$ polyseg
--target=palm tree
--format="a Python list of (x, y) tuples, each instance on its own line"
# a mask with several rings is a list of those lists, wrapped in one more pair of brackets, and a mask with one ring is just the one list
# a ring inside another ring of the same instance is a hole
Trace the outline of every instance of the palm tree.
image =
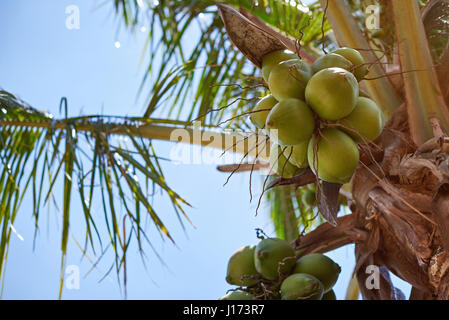
[[(314, 211), (302, 203), (301, 196), (307, 189), (303, 186), (317, 180), (310, 172), (290, 179), (274, 179), (260, 191), (270, 200), (272, 219), (278, 236), (291, 241), (301, 252), (325, 252), (355, 242), (356, 267), (349, 291), (359, 288), (365, 299), (398, 299), (403, 297), (393, 286), (388, 274), (392, 272), (412, 285), (411, 299), (447, 299), (449, 295), (447, 264), (449, 247), (447, 213), (449, 205), (448, 187), (449, 73), (449, 51), (447, 19), (449, 15), (449, 2), (445, 0), (420, 1), (416, 0), (375, 1), (321, 0), (305, 6), (297, 1), (203, 0), (160, 0), (156, 1), (114, 0), (116, 12), (131, 30), (148, 19), (151, 27), (147, 44), (150, 60), (140, 91), (148, 93), (148, 105), (142, 117), (87, 116), (57, 119), (32, 107), (5, 91), (0, 91), (1, 131), (0, 219), (2, 228), (0, 246), (0, 272), (7, 257), (11, 228), (25, 193), (31, 192), (34, 200), (34, 214), (37, 226), (42, 205), (53, 200), (53, 187), (60, 178), (64, 183), (62, 207), (63, 221), (61, 250), (63, 267), (69, 232), (70, 202), (76, 191), (81, 199), (86, 223), (85, 250), (101, 239), (91, 212), (93, 201), (98, 193), (103, 205), (110, 243), (115, 253), (115, 270), (120, 273), (126, 259), (127, 244), (134, 237), (140, 245), (149, 239), (141, 223), (144, 216), (149, 216), (163, 237), (174, 240), (147, 198), (155, 188), (163, 190), (170, 198), (181, 223), (189, 220), (185, 209), (189, 204), (166, 184), (152, 140), (170, 140), (174, 129), (184, 129), (191, 134), (194, 120), (200, 121), (203, 134), (216, 137), (215, 142), (188, 140), (217, 148), (228, 135), (228, 128), (250, 133), (255, 130), (245, 117), (266, 88), (259, 71), (263, 55), (287, 47), (309, 62), (340, 45), (359, 49), (370, 68), (370, 73), (360, 84), (381, 107), (388, 122), (376, 144), (365, 149), (349, 189), (345, 187), (341, 192), (349, 201), (350, 214), (337, 217), (336, 195), (341, 186), (323, 184), (320, 208), (323, 217), (314, 218)], [(264, 166), (253, 160), (267, 155), (253, 152), (254, 142), (245, 144), (249, 136), (233, 133), (238, 140), (232, 149), (242, 154), (242, 163), (218, 168), (232, 174), (244, 170), (255, 170)], [(368, 265), (380, 266), (381, 290), (369, 290), (365, 285)], [(367, 7), (374, 4), (380, 5), (380, 30), (374, 32), (366, 27)], [(125, 235), (116, 211), (123, 206), (130, 231)], [(126, 135), (130, 142), (126, 145), (114, 140), (113, 135)], [(202, 35), (196, 39), (189, 37), (191, 28), (198, 28)], [(154, 119), (154, 110), (163, 110), (164, 119)], [(67, 105), (63, 98), (60, 109)], [(192, 93), (193, 103), (187, 104)]]

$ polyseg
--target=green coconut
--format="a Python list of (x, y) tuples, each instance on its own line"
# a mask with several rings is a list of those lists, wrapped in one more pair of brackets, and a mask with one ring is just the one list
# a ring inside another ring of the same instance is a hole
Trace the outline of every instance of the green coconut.
[(283, 61), (272, 68), (268, 80), (268, 86), (273, 96), (279, 101), (290, 98), (304, 100), (305, 96), (305, 88), (312, 74), (311, 68), (305, 61), (297, 59), (293, 59), (291, 60)]
[(341, 268), (333, 260), (326, 256), (322, 254), (316, 253), (312, 253), (304, 256), (297, 260), (293, 273), (303, 274), (304, 273), (309, 274), (317, 278), (322, 283), (324, 288), (324, 292), (327, 292), (332, 289), (332, 288), (336, 282), (341, 271)]
[(253, 285), (259, 281), (255, 278), (258, 274), (254, 264), (254, 256), (255, 246), (254, 245), (250, 246), (245, 246), (241, 248), (234, 252), (230, 259), (228, 263), (227, 271), (226, 280), (229, 284), (241, 286), (249, 286)]
[(288, 50), (281, 50), (279, 51), (275, 51), (268, 54), (263, 57), (262, 62), (262, 74), (265, 81), (268, 82), (269, 76), (273, 67), (280, 63), (280, 62), (293, 59), (300, 59), (297, 55), (292, 52)]
[(309, 165), (312, 170), (320, 179), (328, 182), (344, 184), (349, 182), (356, 169), (359, 162), (359, 152), (356, 144), (350, 136), (343, 132), (335, 128), (327, 128), (321, 131), (321, 135), (312, 137), (309, 142), (308, 149), (308, 159)]
[(323, 284), (315, 277), (309, 274), (301, 273), (297, 273), (289, 276), (282, 282), (280, 292), (283, 300), (319, 300), (323, 297), (324, 289)]
[(353, 66), (353, 64), (349, 60), (342, 56), (338, 54), (333, 53), (329, 53), (329, 54), (319, 57), (312, 65), (312, 69), (313, 73), (316, 73), (324, 69), (328, 68), (337, 67), (350, 71)]
[(357, 143), (364, 143), (375, 140), (381, 133), (383, 129), (383, 117), (382, 112), (375, 102), (369, 98), (359, 97), (355, 108), (348, 116), (338, 121), (344, 126), (341, 129), (350, 135)]
[(291, 147), (281, 146), (275, 143), (271, 144), (269, 160), (271, 172), (276, 174), (284, 178), (290, 178), (301, 173), (304, 170), (294, 165), (288, 160), (288, 156), (290, 155), (291, 151)]
[(277, 238), (268, 238), (259, 242), (256, 248), (254, 257), (256, 269), (265, 279), (272, 280), (278, 279), (279, 273), (284, 274), (289, 274), (295, 264), (295, 251), (289, 244), (287, 241)]
[(266, 118), (271, 110), (278, 102), (274, 97), (270, 94), (261, 99), (256, 105), (252, 111), (250, 115), (250, 119), (251, 121), (257, 128), (262, 129), (265, 127)]
[(312, 76), (307, 85), (305, 93), (307, 103), (322, 119), (329, 120), (337, 120), (347, 116), (353, 111), (356, 105), (359, 94), (359, 89), (357, 81), (353, 74), (348, 71), (341, 68), (328, 68), (320, 71)]
[(315, 128), (315, 123), (313, 114), (309, 107), (303, 101), (296, 99), (287, 99), (281, 101), (275, 105), (268, 115), (266, 122), (266, 129), (268, 129), (270, 137), (274, 139), (278, 144), (290, 146), (297, 145), (309, 140)]
[(356, 50), (351, 48), (345, 47), (343, 47), (338, 49), (333, 52), (334, 54), (338, 54), (342, 56), (351, 62), (354, 66), (351, 71), (354, 74), (358, 81), (359, 81), (364, 78), (364, 76), (368, 73), (368, 69), (366, 64), (365, 66), (365, 61), (362, 55)]
[(336, 297), (334, 290), (331, 290), (325, 293), (324, 294), (321, 300), (337, 300)]
[(283, 152), (288, 155), (290, 154), (289, 161), (290, 162), (297, 167), (301, 168), (305, 168), (308, 167), (307, 153), (308, 145), (308, 141), (299, 144), (291, 147), (291, 154), (288, 149), (287, 152)]
[(247, 292), (241, 291), (232, 291), (220, 298), (219, 300), (257, 300), (253, 295)]

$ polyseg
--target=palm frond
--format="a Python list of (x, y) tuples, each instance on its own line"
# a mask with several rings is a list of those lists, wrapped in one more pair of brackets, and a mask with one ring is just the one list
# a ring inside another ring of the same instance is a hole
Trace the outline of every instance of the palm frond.
[(323, 222), (322, 217), (317, 213), (317, 209), (312, 208), (303, 203), (302, 196), (307, 191), (307, 187), (297, 189), (293, 186), (281, 186), (268, 190), (266, 197), (270, 204), (270, 216), (274, 226), (275, 232), (277, 237), (290, 241), (295, 240), (301, 233), (310, 231), (314, 227)]
[[(0, 272), (3, 268), (13, 225), (23, 199), (29, 190), (33, 200), (33, 211), (36, 229), (40, 226), (40, 212), (43, 207), (51, 205), (53, 200), (62, 209), (60, 213), (62, 225), (61, 250), (62, 254), (60, 291), (62, 291), (62, 277), (70, 230), (71, 211), (70, 204), (78, 197), (81, 202), (86, 226), (84, 252), (89, 248), (103, 252), (105, 247), (100, 235), (99, 222), (95, 219), (93, 209), (95, 200), (99, 198), (104, 210), (104, 223), (109, 240), (115, 253), (115, 266), (117, 273), (122, 269), (129, 241), (136, 240), (141, 251), (146, 242), (151, 245), (151, 240), (143, 228), (142, 220), (146, 214), (153, 223), (163, 239), (168, 239), (174, 243), (174, 239), (150, 199), (156, 190), (161, 190), (171, 201), (181, 224), (188, 218), (184, 210), (189, 204), (167, 184), (151, 139), (142, 138), (143, 134), (138, 134), (141, 123), (138, 118), (89, 116), (83, 117), (54, 119), (51, 115), (34, 109), (24, 102), (7, 92), (0, 90), (0, 225), (1, 229), (0, 254)], [(57, 201), (56, 196), (58, 183), (62, 183), (62, 199)], [(122, 221), (126, 221), (126, 225), (131, 231), (127, 237), (121, 227)], [(128, 142), (117, 138), (116, 133), (126, 137)]]

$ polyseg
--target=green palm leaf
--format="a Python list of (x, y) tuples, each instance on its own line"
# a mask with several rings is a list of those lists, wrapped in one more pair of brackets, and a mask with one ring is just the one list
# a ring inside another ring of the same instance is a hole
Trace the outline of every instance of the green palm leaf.
[[(61, 204), (62, 227), (61, 250), (62, 254), (60, 294), (63, 286), (63, 273), (70, 230), (71, 202), (77, 192), (81, 200), (86, 227), (84, 251), (98, 247), (101, 253), (105, 250), (100, 237), (101, 232), (93, 218), (93, 202), (99, 195), (104, 209), (104, 218), (109, 239), (115, 253), (115, 267), (118, 273), (121, 269), (126, 257), (126, 246), (121, 245), (135, 239), (138, 243), (139, 248), (143, 248), (143, 242), (149, 242), (142, 225), (142, 215), (144, 211), (154, 224), (162, 237), (174, 242), (173, 238), (159, 213), (154, 208), (148, 198), (157, 189), (164, 191), (173, 204), (174, 210), (181, 223), (188, 218), (183, 208), (190, 204), (173, 190), (166, 182), (156, 153), (149, 140), (135, 135), (140, 125), (145, 124), (148, 120), (135, 118), (90, 116), (85, 117), (54, 119), (51, 115), (37, 110), (5, 91), (0, 91), (0, 169), (0, 225), (1, 229), (0, 252), (0, 270), (3, 270), (11, 232), (11, 228), (18, 213), (21, 202), (31, 183), (36, 228), (39, 228), (41, 208), (51, 204), (51, 200)], [(123, 208), (132, 232), (127, 237), (121, 229), (122, 212), (117, 209), (120, 204)], [(58, 202), (54, 194), (58, 180), (63, 182), (63, 198)], [(129, 146), (114, 137), (118, 129), (133, 142)], [(147, 181), (143, 185), (140, 181)]]

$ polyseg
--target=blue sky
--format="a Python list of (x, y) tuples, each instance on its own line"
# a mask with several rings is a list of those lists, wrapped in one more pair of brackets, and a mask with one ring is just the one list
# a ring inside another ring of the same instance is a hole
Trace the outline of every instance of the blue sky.
[[(0, 87), (18, 95), (35, 107), (57, 115), (61, 96), (67, 97), (69, 104), (69, 115), (90, 114), (142, 115), (144, 99), (136, 99), (146, 64), (138, 65), (147, 33), (138, 30), (134, 35), (119, 29), (110, 4), (99, 7), (104, 1), (78, 0), (1, 0), (0, 5), (0, 36), (2, 40), (0, 55)], [(128, 257), (128, 299), (216, 299), (225, 294), (230, 287), (224, 280), (227, 260), (234, 251), (244, 245), (257, 243), (254, 228), (263, 228), (270, 236), (274, 235), (266, 209), (255, 216), (256, 200), (250, 203), (248, 190), (249, 174), (234, 175), (227, 185), (223, 186), (228, 175), (217, 172), (215, 165), (178, 165), (164, 162), (163, 168), (169, 185), (194, 206), (187, 211), (195, 226), (187, 226), (185, 233), (180, 226), (168, 200), (163, 196), (153, 198), (154, 204), (177, 241), (177, 247), (160, 240), (149, 226), (149, 232), (155, 246), (169, 268), (165, 267), (147, 248), (148, 257), (146, 270), (136, 247), (131, 247)], [(12, 236), (7, 266), (3, 299), (57, 299), (59, 286), (61, 220), (53, 206), (43, 210), (37, 239), (33, 250), (34, 222), (29, 197), (24, 202), (14, 227), (23, 238)], [(77, 198), (72, 203), (71, 234), (67, 264), (79, 267), (82, 277), (79, 290), (64, 289), (63, 299), (123, 299), (114, 271), (100, 282), (111, 262), (111, 257), (108, 253), (97, 268), (84, 277), (93, 266), (89, 260), (96, 261), (92, 253), (83, 259), (75, 241), (83, 242), (84, 220)], [(348, 246), (328, 254), (342, 266), (342, 273), (335, 287), (338, 298), (343, 298), (354, 265), (353, 246)], [(65, 25), (67, 17), (65, 10), (70, 4), (80, 7), (80, 30), (68, 30)], [(154, 144), (161, 156), (168, 156), (173, 145), (168, 142), (158, 142)], [(254, 190), (260, 192), (259, 179), (255, 178)], [(100, 221), (103, 216), (99, 205), (96, 218)], [(398, 282), (407, 295), (410, 287)], [(116, 40), (120, 42), (120, 48), (115, 47)]]

